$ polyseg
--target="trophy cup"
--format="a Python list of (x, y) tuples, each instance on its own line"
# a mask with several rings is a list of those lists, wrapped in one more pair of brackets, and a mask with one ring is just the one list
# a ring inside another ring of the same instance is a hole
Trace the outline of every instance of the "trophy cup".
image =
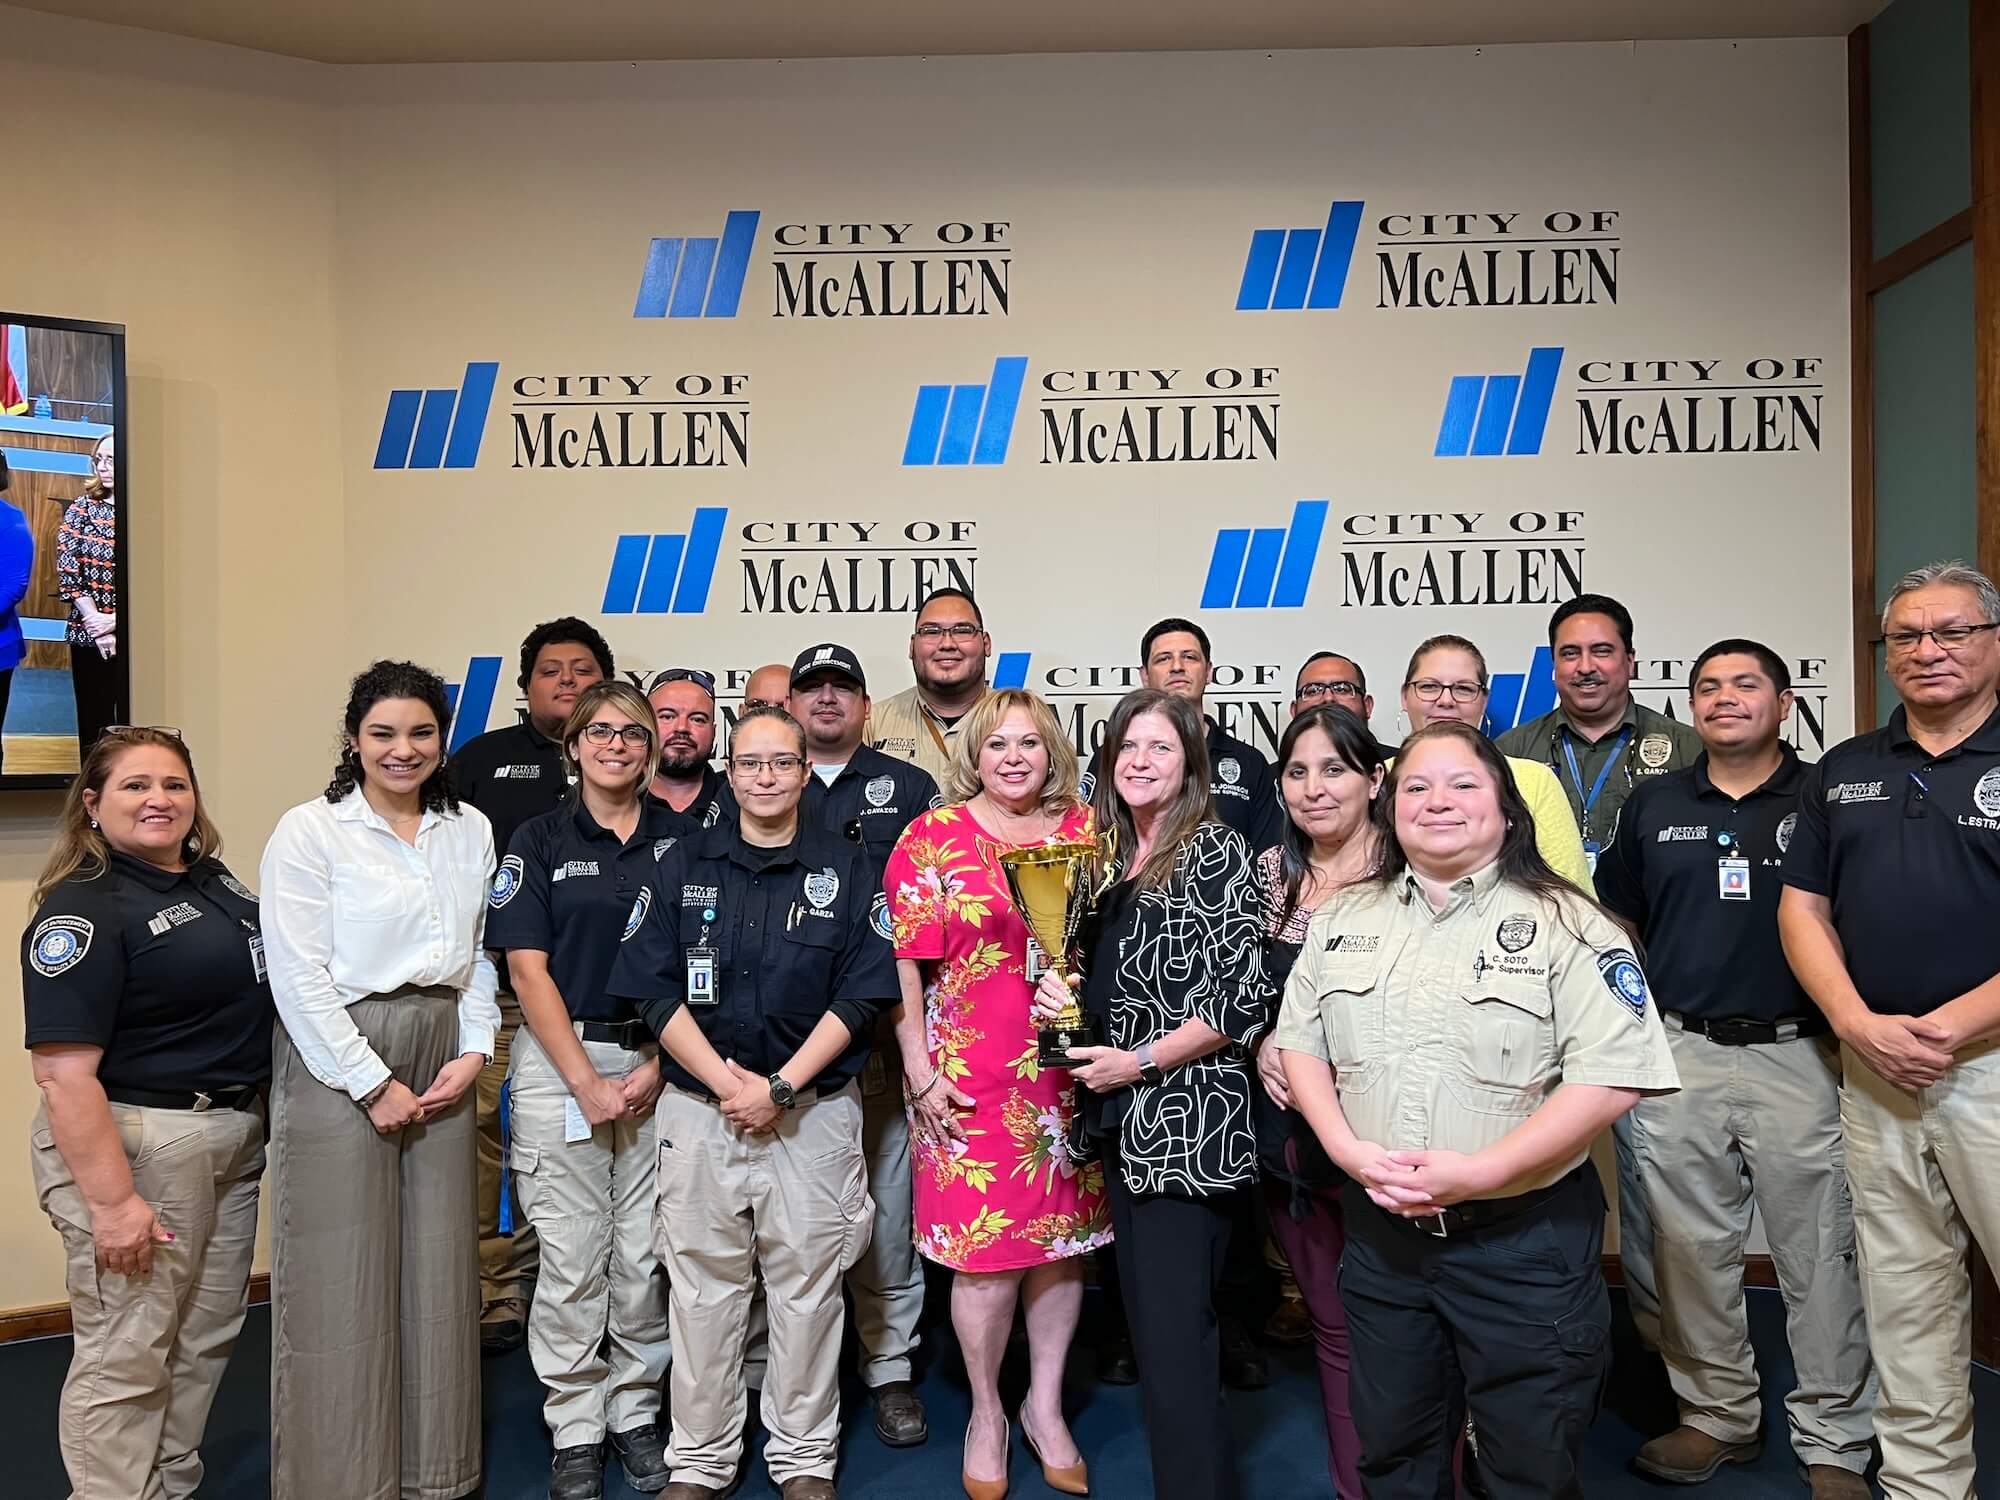
[[(1012, 898), (1053, 972), (1067, 984), (1073, 971), (1068, 958), (1070, 942), (1101, 887), (1093, 891), (1089, 875), (1100, 854), (1100, 845), (1092, 840), (1041, 845), (999, 852), (998, 860)], [(1097, 1024), (1081, 1010), (1074, 994), (1052, 1023), (1038, 1028), (1038, 1066), (1065, 1068), (1073, 1065), (1069, 1050), (1072, 1046), (1101, 1044)], [(1109, 846), (1102, 850), (1108, 867)]]

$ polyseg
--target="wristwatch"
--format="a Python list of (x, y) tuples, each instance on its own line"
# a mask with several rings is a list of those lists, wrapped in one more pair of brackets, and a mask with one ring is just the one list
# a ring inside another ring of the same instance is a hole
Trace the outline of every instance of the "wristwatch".
[(1163, 1071), (1153, 1060), (1152, 1045), (1150, 1041), (1140, 1045), (1136, 1050), (1135, 1055), (1139, 1068), (1141, 1081), (1148, 1085), (1157, 1085), (1163, 1080)]
[(779, 1073), (774, 1073), (768, 1078), (771, 1101), (780, 1108), (788, 1110), (796, 1107), (798, 1103), (798, 1090)]

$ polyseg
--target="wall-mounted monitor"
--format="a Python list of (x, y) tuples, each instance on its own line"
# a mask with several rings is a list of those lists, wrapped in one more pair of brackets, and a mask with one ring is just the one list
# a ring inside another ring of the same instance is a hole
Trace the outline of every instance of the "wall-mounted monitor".
[(125, 335), (124, 326), (0, 310), (0, 577), (0, 789), (65, 786), (78, 771), (80, 753), (106, 726), (129, 720), (131, 638), (126, 626), (128, 560)]

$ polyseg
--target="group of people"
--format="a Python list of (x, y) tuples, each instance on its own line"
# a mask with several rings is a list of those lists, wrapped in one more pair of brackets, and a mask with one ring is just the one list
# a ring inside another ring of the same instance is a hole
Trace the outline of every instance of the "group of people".
[[(972, 1401), (960, 1468), (970, 1500), (1008, 1493), (1013, 1432), (1058, 1493), (1089, 1494), (1089, 1464), (1066, 1423), (1062, 1386), (1092, 1260), (1110, 1323), (1097, 1342), (1138, 1379), (1157, 1495), (1198, 1500), (1240, 1493), (1223, 1383), (1266, 1249), (1288, 1267), (1316, 1348), (1333, 1489), (1344, 1497), (1581, 1496), (1577, 1460), (1610, 1372), (1604, 1197), (1588, 1149), (1609, 1126), (1616, 1140), (1620, 1253), (1635, 1323), (1666, 1362), (1681, 1419), (1633, 1457), (1650, 1476), (1693, 1485), (1761, 1450), (1761, 1411), (1741, 1285), (1753, 1204), (1768, 1235), (1799, 1381), (1785, 1409), (1806, 1489), (1819, 1500), (1861, 1498), (1876, 1450), (1890, 1497), (1972, 1496), (1967, 1245), (2000, 1252), (1993, 1140), (2000, 1132), (2000, 961), (1981, 916), (2000, 874), (2000, 591), (1963, 563), (1940, 563), (1900, 580), (1882, 619), (1894, 715), (1807, 766), (1781, 738), (1793, 702), (1785, 662), (1758, 641), (1721, 639), (1692, 664), (1684, 721), (1635, 704), (1632, 617), (1600, 594), (1567, 600), (1550, 619), (1558, 708), (1491, 741), (1479, 647), (1447, 634), (1417, 646), (1399, 689), (1408, 734), (1381, 744), (1363, 666), (1329, 649), (1304, 663), (1273, 762), (1203, 713), (1213, 653), (1194, 621), (1155, 624), (1088, 770), (1043, 698), (987, 684), (991, 637), (971, 596), (941, 589), (913, 624), (913, 687), (876, 704), (857, 656), (833, 643), (752, 675), (717, 771), (715, 681), (692, 667), (628, 685), (598, 631), (575, 618), (537, 626), (520, 653), (525, 716), (446, 755), (446, 688), (420, 666), (378, 661), (354, 679), (330, 784), (278, 821), (252, 891), (231, 873), (175, 730), (113, 727), (86, 751), (22, 941), (28, 1044), (45, 1103), (33, 1126), (37, 1191), (67, 1247), (76, 1345), (58, 1428), (77, 1497), (192, 1493), (207, 1409), (243, 1319), (267, 1139), (272, 1157), (272, 1490), (280, 1500), (450, 1500), (480, 1485), (480, 1352), (527, 1341), (553, 1442), (550, 1500), (595, 1500), (614, 1458), (636, 1490), (715, 1500), (742, 1479), (753, 1391), (783, 1500), (833, 1497), (846, 1304), (879, 1440), (905, 1447), (929, 1435), (913, 1372), (928, 1263), (944, 1272)], [(1010, 896), (1004, 855), (1094, 843), (1070, 950), (1044, 954)], [(1037, 1030), (1076, 1003), (1096, 1041), (1042, 1067)], [(1029, 1382), (1010, 1412), (1000, 1370), (1019, 1315)]]

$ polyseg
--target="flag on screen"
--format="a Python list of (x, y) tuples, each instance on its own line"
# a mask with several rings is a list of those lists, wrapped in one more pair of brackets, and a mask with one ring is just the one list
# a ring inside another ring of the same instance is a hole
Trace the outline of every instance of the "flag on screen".
[(0, 415), (17, 416), (25, 414), (29, 409), (22, 381), (25, 372), (16, 368), (16, 361), (25, 356), (25, 340), (15, 337), (16, 330), (8, 325), (0, 324)]

